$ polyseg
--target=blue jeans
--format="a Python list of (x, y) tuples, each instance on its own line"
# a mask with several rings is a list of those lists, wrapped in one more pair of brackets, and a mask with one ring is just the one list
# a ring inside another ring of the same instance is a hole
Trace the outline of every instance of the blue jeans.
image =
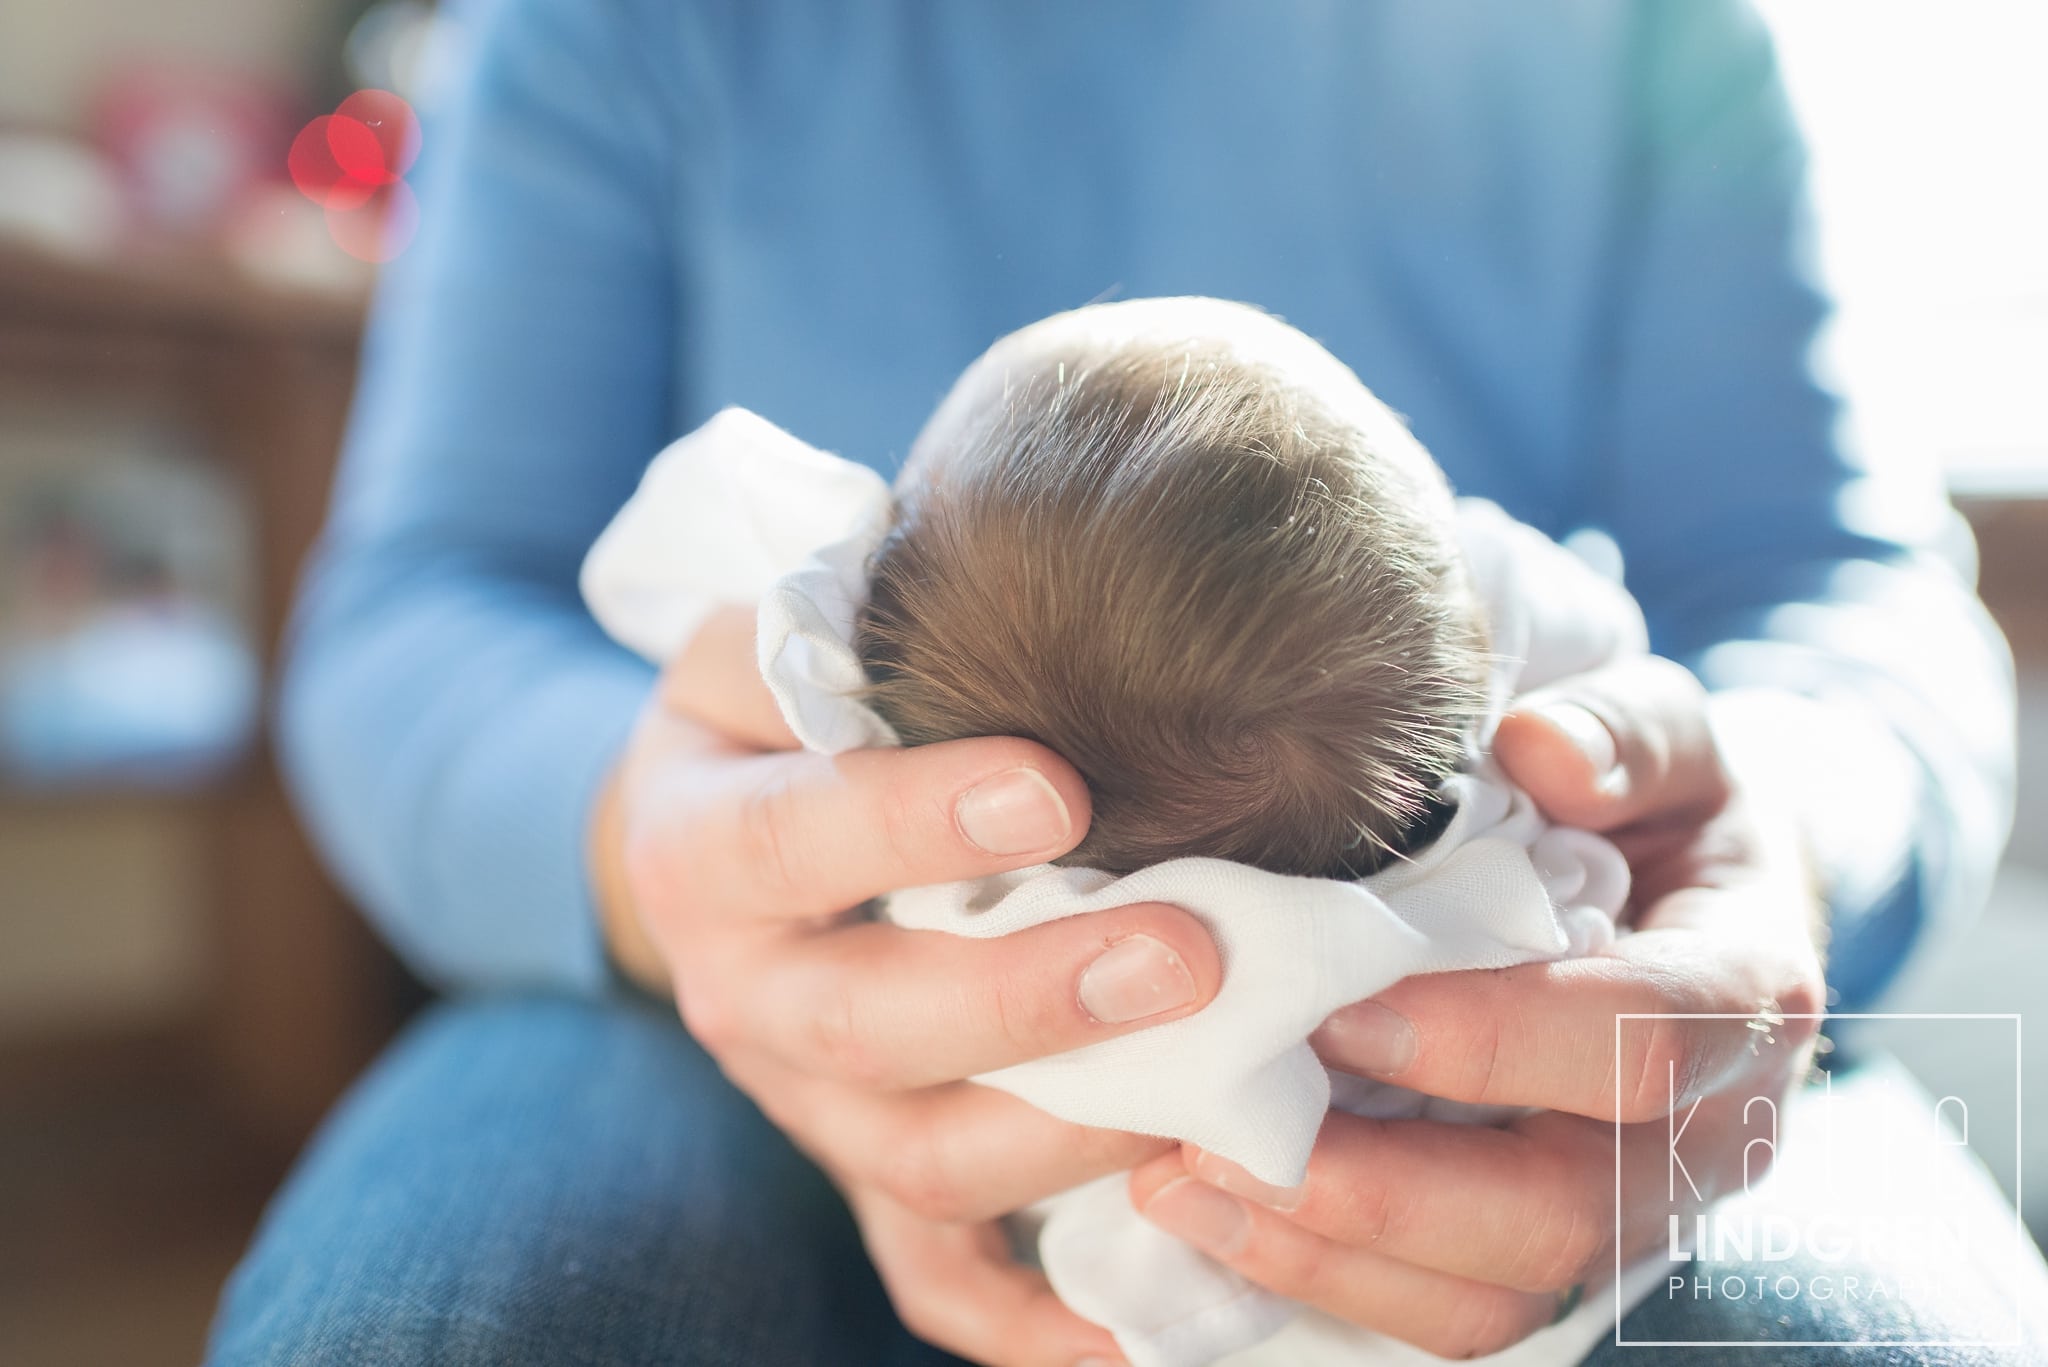
[[(209, 1350), (211, 1367), (320, 1367), (339, 1363), (395, 1367), (641, 1367), (645, 1364), (733, 1364), (737, 1367), (881, 1367), (958, 1361), (912, 1339), (893, 1316), (846, 1211), (826, 1181), (726, 1080), (665, 1011), (638, 1003), (529, 999), (442, 1004), (418, 1021), (338, 1109), (277, 1198), (222, 1299)], [(1843, 1306), (1759, 1310), (1754, 1303), (1670, 1301), (1654, 1294), (1625, 1324), (1633, 1339), (1841, 1338)], [(2028, 1361), (2008, 1353), (1904, 1349), (1640, 1350), (1605, 1346), (1590, 1359), (1603, 1365), (1742, 1360), (1829, 1364)], [(1979, 1179), (1972, 1188), (1986, 1220), (2012, 1219), (1993, 1187)], [(1940, 1324), (1881, 1325), (1887, 1338), (1943, 1338)], [(2034, 1258), (2028, 1297), (2048, 1306), (2048, 1275)]]

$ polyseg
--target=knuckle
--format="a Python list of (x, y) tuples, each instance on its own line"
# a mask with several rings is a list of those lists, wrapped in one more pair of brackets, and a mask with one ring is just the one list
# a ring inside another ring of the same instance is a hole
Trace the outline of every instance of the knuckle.
[(1699, 1082), (1703, 1066), (1703, 1052), (1699, 1045), (1698, 1031), (1690, 1021), (1659, 1019), (1640, 1023), (1648, 1028), (1624, 1032), (1623, 1056), (1618, 1062), (1622, 1074), (1618, 1119), (1625, 1123), (1638, 1123), (1668, 1116), (1690, 1096)]
[(1773, 1004), (1776, 1013), (1784, 1018), (1784, 1028), (1792, 1039), (1802, 1044), (1818, 1033), (1827, 1003), (1827, 991), (1823, 974), (1816, 961), (1807, 958), (1788, 975), (1788, 981), (1779, 991)]
[(707, 984), (692, 982), (680, 986), (677, 997), (678, 1011), (685, 1029), (706, 1051), (715, 1057), (729, 1051), (737, 1044), (739, 1035), (738, 1014), (724, 994)]
[(1505, 1017), (1496, 1011), (1484, 1015), (1470, 1038), (1462, 1043), (1459, 1056), (1465, 1076), (1464, 1096), (1480, 1104), (1493, 1103), (1499, 1093), (1503, 1055), (1506, 1044), (1503, 1033)]
[(947, 1223), (966, 1218), (968, 1211), (965, 1194), (944, 1159), (944, 1150), (931, 1127), (915, 1126), (896, 1137), (884, 1155), (875, 1183), (896, 1203), (924, 1220)]
[(1725, 803), (1733, 793), (1733, 784), (1709, 720), (1708, 693), (1703, 683), (1684, 665), (1655, 655), (1642, 661), (1649, 685), (1644, 692), (1654, 698), (1654, 705), (1634, 727), (1647, 741), (1659, 781), (1672, 784), (1696, 805), (1710, 809)]
[(1809, 1013), (1796, 1006), (1781, 1003), (1779, 1010), (1769, 1017), (1769, 1027), (1777, 1044), (1798, 1056), (1815, 1043), (1821, 1032), (1823, 1023), (1817, 1012)]
[(887, 1070), (872, 1044), (862, 1019), (858, 998), (842, 980), (834, 979), (827, 985), (818, 986), (811, 995), (813, 1004), (805, 1028), (805, 1044), (813, 1066), (838, 1079), (866, 1088), (883, 1089), (891, 1083)]
[(929, 820), (929, 809), (925, 799), (903, 783), (891, 783), (878, 792), (873, 809), (877, 840), (884, 855), (896, 869), (915, 869), (928, 866), (931, 861), (927, 856)]
[(1553, 1196), (1545, 1200), (1532, 1227), (1532, 1233), (1512, 1284), (1526, 1291), (1555, 1292), (1579, 1283), (1586, 1269), (1608, 1244), (1610, 1222), (1608, 1207), (1595, 1198), (1577, 1171), (1567, 1171), (1559, 1175)]
[(1547, 1323), (1549, 1310), (1534, 1297), (1490, 1290), (1473, 1296), (1463, 1313), (1449, 1316), (1425, 1334), (1420, 1346), (1440, 1357), (1462, 1360), (1488, 1356), (1517, 1344)]
[(1021, 1058), (1055, 1051), (1064, 1042), (1062, 1029), (1078, 1012), (1078, 1006), (1042, 989), (1037, 980), (1014, 973), (990, 974), (985, 988), (987, 1011), (1007, 1045)]
[(1625, 720), (1616, 727), (1620, 762), (1628, 777), (1629, 788), (1638, 794), (1667, 795), (1673, 788), (1679, 764), (1679, 755), (1675, 737), (1670, 728), (1657, 720), (1636, 715), (1626, 715)]
[(1327, 1246), (1313, 1236), (1293, 1231), (1274, 1233), (1261, 1229), (1262, 1222), (1256, 1222), (1241, 1251), (1228, 1261), (1235, 1270), (1261, 1286), (1288, 1298), (1312, 1304), (1327, 1303), (1341, 1291), (1335, 1284), (1341, 1277), (1350, 1260), (1327, 1256)]
[(771, 900), (783, 903), (798, 901), (806, 883), (803, 861), (794, 830), (795, 806), (794, 791), (787, 777), (775, 777), (749, 790), (741, 799), (738, 812), (739, 848), (754, 867), (755, 880)]
[(1363, 1250), (1376, 1247), (1392, 1228), (1394, 1218), (1393, 1195), (1388, 1182), (1381, 1180), (1372, 1180), (1356, 1184), (1345, 1194), (1342, 1215), (1345, 1228), (1344, 1241)]

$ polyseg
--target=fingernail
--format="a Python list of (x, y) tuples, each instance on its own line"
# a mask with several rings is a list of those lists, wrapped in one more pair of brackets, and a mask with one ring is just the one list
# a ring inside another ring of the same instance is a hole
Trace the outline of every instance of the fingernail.
[(1345, 1071), (1375, 1076), (1398, 1075), (1413, 1063), (1418, 1048), (1413, 1028), (1405, 1018), (1373, 1000), (1348, 1005), (1329, 1017), (1314, 1035), (1311, 1042), (1327, 1062)]
[(1065, 841), (1072, 823), (1063, 799), (1045, 777), (1033, 769), (1019, 768), (992, 776), (961, 795), (956, 804), (956, 820), (965, 838), (988, 854), (1013, 855), (1057, 848)]
[(1187, 967), (1169, 945), (1142, 933), (1117, 942), (1090, 963), (1079, 979), (1078, 996), (1083, 1008), (1098, 1021), (1113, 1024), (1127, 1023), (1185, 1006), (1194, 1000), (1197, 988)]
[(1194, 1174), (1202, 1180), (1229, 1192), (1281, 1211), (1293, 1211), (1299, 1207), (1305, 1191), (1305, 1186), (1281, 1187), (1261, 1181), (1237, 1165), (1203, 1150), (1199, 1150), (1195, 1157)]
[(1587, 759), (1596, 778), (1596, 786), (1605, 792), (1618, 783), (1621, 774), (1617, 749), (1612, 732), (1593, 712), (1578, 704), (1566, 702), (1547, 702), (1538, 707), (1538, 713), (1564, 734)]
[(1249, 1230), (1249, 1214), (1236, 1199), (1193, 1178), (1185, 1177), (1172, 1181), (1155, 1193), (1140, 1212), (1145, 1219), (1204, 1252), (1226, 1259), (1241, 1250)]

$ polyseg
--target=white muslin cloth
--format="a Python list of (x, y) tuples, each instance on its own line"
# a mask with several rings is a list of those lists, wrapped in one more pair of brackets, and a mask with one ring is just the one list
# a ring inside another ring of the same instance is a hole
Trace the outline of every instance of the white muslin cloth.
[[(1123, 876), (1043, 864), (982, 880), (904, 890), (887, 898), (883, 914), (900, 925), (986, 937), (1138, 901), (1174, 902), (1205, 922), (1220, 949), (1225, 974), (1216, 1000), (1194, 1016), (977, 1078), (1072, 1122), (1159, 1135), (1199, 1145), (1277, 1186), (1298, 1184), (1334, 1089), (1306, 1039), (1327, 1015), (1413, 974), (1502, 966), (1596, 952), (1609, 942), (1629, 885), (1625, 861), (1604, 838), (1551, 824), (1482, 756), (1494, 720), (1513, 695), (1648, 647), (1643, 619), (1631, 597), (1560, 546), (1486, 502), (1460, 500), (1459, 537), (1497, 654), (1489, 714), (1465, 770), (1447, 781), (1456, 815), (1427, 849), (1357, 882), (1285, 876), (1218, 859), (1180, 858)], [(865, 681), (853, 642), (871, 555), (890, 526), (891, 493), (874, 471), (813, 448), (749, 411), (728, 408), (663, 451), (585, 560), (581, 587), (592, 611), (611, 636), (655, 662), (674, 656), (716, 604), (757, 602), (760, 668), (794, 733), (807, 748), (826, 753), (900, 743), (885, 721), (852, 696)], [(1116, 1176), (1042, 1202), (1037, 1254), (1055, 1290), (1075, 1312), (1110, 1329), (1134, 1367), (1436, 1361), (1407, 1346), (1315, 1314), (1259, 1289), (1141, 1219)], [(1336, 1103), (1359, 1114), (1492, 1120), (1476, 1109), (1338, 1075)], [(1498, 1359), (1534, 1363), (1575, 1362), (1613, 1317), (1603, 1296)]]

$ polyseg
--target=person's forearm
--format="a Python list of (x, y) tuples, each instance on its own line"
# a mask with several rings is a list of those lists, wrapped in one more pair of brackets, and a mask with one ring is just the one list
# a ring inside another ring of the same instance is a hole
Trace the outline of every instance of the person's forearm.
[(303, 812), (338, 873), (412, 967), (431, 982), (470, 986), (541, 984), (593, 990), (609, 982), (585, 862), (584, 838), (595, 796), (652, 682), (647, 668), (604, 641), (577, 603), (512, 575), (411, 563), (394, 547), (366, 547), (329, 555), (315, 573), (298, 623), (280, 713), (280, 746)]
[(1859, 567), (1866, 592), (1837, 602), (1786, 605), (1761, 615), (1758, 624), (1783, 635), (1731, 640), (1702, 653), (1694, 664), (1713, 688), (1716, 730), (1748, 787), (1770, 792), (1796, 816), (1831, 910), (1830, 979), (1846, 1008), (1866, 1006), (1886, 987), (1923, 935), (1974, 914), (1995, 866), (2010, 816), (2012, 693), (2003, 645), (1963, 586), (1937, 567)]

